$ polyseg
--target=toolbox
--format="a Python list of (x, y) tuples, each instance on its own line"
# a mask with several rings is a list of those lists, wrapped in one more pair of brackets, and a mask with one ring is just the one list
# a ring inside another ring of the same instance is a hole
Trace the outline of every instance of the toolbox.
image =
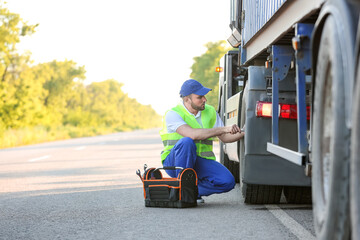
[[(198, 187), (197, 186), (197, 175), (194, 169), (190, 168), (172, 167), (148, 168), (145, 164), (144, 169), (144, 173), (142, 176), (139, 169), (136, 173), (143, 182), (145, 205), (147, 207), (181, 208), (189, 207), (193, 207), (197, 206)], [(181, 170), (176, 178), (164, 177), (161, 170)]]

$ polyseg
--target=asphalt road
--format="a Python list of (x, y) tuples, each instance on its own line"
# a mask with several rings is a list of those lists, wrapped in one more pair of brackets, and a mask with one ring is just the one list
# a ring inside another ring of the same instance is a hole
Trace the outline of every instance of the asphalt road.
[(138, 168), (142, 170), (145, 163), (150, 167), (160, 167), (160, 154), (162, 146), (157, 130), (146, 130), (88, 138), (82, 138), (8, 149), (0, 150), (0, 239), (109, 239), (283, 239), (315, 239), (311, 205), (244, 205), (238, 184), (230, 193), (213, 195), (205, 198), (205, 203), (194, 208), (182, 209), (145, 208), (142, 184), (135, 172)]

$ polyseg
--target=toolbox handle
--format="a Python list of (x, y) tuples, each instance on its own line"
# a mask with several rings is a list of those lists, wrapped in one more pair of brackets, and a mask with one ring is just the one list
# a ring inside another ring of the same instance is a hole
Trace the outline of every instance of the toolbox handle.
[(155, 169), (155, 171), (160, 170), (158, 169), (171, 170), (178, 170), (176, 169), (180, 170), (184, 169), (182, 167), (168, 166), (166, 167), (160, 167)]

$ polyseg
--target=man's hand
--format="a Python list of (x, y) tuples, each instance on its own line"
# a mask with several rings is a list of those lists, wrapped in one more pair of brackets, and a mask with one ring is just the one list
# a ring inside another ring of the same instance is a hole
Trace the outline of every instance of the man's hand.
[(239, 126), (235, 124), (234, 125), (225, 127), (227, 131), (223, 134), (217, 137), (223, 142), (226, 143), (234, 142), (244, 137), (244, 132), (242, 132)]
[(230, 133), (233, 134), (240, 133), (241, 131), (240, 127), (237, 125), (235, 124), (231, 126), (231, 130)]
[(235, 124), (231, 125), (233, 126), (225, 126), (225, 130), (226, 128), (225, 132), (228, 133), (233, 134), (240, 133), (241, 131), (240, 127)]

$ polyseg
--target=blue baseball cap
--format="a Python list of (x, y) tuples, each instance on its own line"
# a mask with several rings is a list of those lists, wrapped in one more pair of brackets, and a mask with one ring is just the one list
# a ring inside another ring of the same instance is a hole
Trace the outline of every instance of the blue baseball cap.
[(212, 90), (212, 89), (204, 87), (202, 84), (197, 81), (193, 79), (188, 79), (190, 80), (186, 80), (183, 84), (180, 91), (180, 94), (182, 97), (187, 96), (191, 94), (195, 94), (203, 96), (207, 94), (208, 92)]

